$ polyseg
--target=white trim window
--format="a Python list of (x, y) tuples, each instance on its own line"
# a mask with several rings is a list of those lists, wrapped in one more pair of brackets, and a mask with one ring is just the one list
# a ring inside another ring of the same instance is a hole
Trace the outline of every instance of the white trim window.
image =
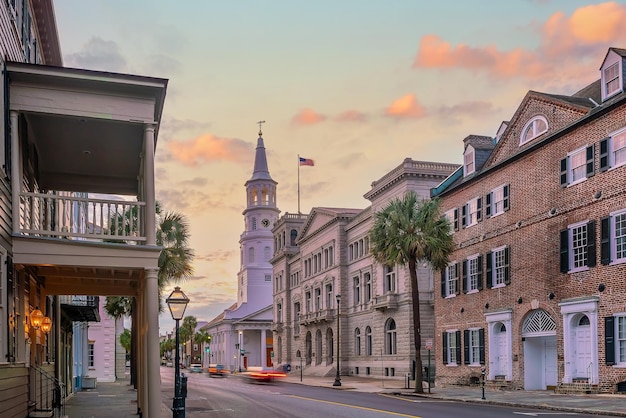
[(589, 145), (591, 146), (581, 148), (569, 153), (568, 156), (560, 161), (560, 183), (562, 187), (570, 186), (584, 181), (588, 178), (594, 175), (594, 145)]
[(459, 230), (459, 221), (458, 216), (459, 212), (457, 208), (453, 208), (445, 212), (444, 215), (449, 221), (450, 223), (451, 230), (450, 232), (452, 233)]
[(475, 293), (483, 288), (482, 267), (482, 257), (479, 253), (475, 255), (471, 256), (464, 262), (463, 267), (463, 289), (464, 293)]
[(319, 287), (314, 289), (315, 301), (315, 307), (316, 311), (320, 311), (323, 309), (323, 305), (321, 287), (320, 289)]
[(486, 254), (486, 265), (487, 287), (492, 288), (502, 287), (510, 284), (510, 247), (499, 247)]
[(611, 366), (626, 367), (626, 313), (622, 312), (604, 318), (605, 324), (605, 360), (607, 365)]
[(465, 151), (464, 156), (464, 162), (463, 171), (464, 177), (469, 175), (475, 172), (475, 153), (474, 148), (470, 145), (468, 145)]
[(371, 275), (368, 271), (368, 273), (364, 273), (364, 301), (365, 303), (369, 303), (371, 301), (372, 297), (372, 282)]
[(361, 302), (361, 294), (360, 277), (356, 276), (353, 279), (354, 304), (355, 306), (360, 304)]
[(442, 333), (443, 351), (443, 363), (449, 365), (456, 365), (461, 363), (461, 338), (459, 330), (449, 330)]
[(509, 210), (509, 184), (498, 187), (494, 189), (489, 193), (485, 197), (485, 215), (487, 218), (496, 216), (501, 214)]
[(606, 138), (600, 141), (600, 165), (599, 170), (602, 172), (612, 168), (618, 167), (626, 164), (626, 129), (617, 132)]
[(618, 264), (626, 262), (626, 209), (611, 213), (611, 216), (601, 219), (601, 262), (603, 265), (614, 264)]
[(90, 340), (89, 342), (88, 340), (88, 367), (90, 368), (94, 368), (95, 366), (95, 342), (94, 340)]
[(464, 228), (469, 227), (475, 225), (482, 220), (482, 197), (478, 197), (468, 201), (462, 208), (462, 225)]
[(596, 265), (595, 232), (595, 221), (584, 221), (570, 225), (566, 229), (561, 231), (560, 240), (560, 269), (562, 273), (571, 273), (585, 270)]
[(475, 328), (473, 329), (464, 330), (464, 363), (472, 366), (476, 366), (480, 364), (485, 364), (485, 346), (484, 329)]
[(604, 69), (602, 74), (603, 78), (604, 92), (605, 98), (617, 93), (621, 91), (620, 86), (620, 66), (618, 61)]
[(536, 116), (528, 121), (522, 130), (522, 133), (520, 139), (520, 146), (526, 143), (531, 141), (544, 133), (548, 131), (548, 123), (546, 118), (542, 116)]
[(396, 274), (393, 266), (384, 266), (385, 272), (384, 289), (384, 294), (391, 293), (396, 293)]
[(459, 268), (458, 263), (451, 263), (442, 271), (441, 284), (441, 289), (442, 297), (446, 298), (449, 297), (455, 297), (459, 292), (458, 279), (459, 281)]

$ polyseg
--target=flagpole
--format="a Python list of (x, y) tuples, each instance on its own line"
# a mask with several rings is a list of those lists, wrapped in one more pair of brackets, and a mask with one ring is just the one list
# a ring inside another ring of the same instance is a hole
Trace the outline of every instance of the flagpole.
[(298, 176), (297, 174), (298, 180), (297, 190), (298, 206), (298, 214), (301, 214), (300, 207), (300, 175), (299, 171), (300, 163), (300, 157), (298, 153)]

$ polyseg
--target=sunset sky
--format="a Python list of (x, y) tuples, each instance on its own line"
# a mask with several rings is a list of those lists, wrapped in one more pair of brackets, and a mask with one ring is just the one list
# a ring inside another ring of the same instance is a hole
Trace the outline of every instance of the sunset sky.
[[(210, 320), (235, 301), (239, 264), (239, 238), (244, 229), (245, 182), (251, 177), (259, 120), (266, 120), (263, 129), (270, 173), (278, 183), (278, 207), (284, 212), (297, 213), (297, 154), (315, 160), (315, 166), (300, 168), (301, 210), (306, 213), (314, 206), (366, 208), (370, 202), (363, 198), (372, 183), (408, 157), (419, 160), (462, 163), (462, 139), (471, 134), (494, 136), (501, 122), (509, 119), (528, 90), (570, 95), (600, 77), (598, 70), (609, 46), (626, 48), (626, 2), (566, 0), (451, 1), (391, 0), (229, 0), (164, 1), (160, 0), (54, 0), (64, 66), (168, 78), (169, 84), (157, 149), (157, 198), (167, 210), (179, 211), (189, 218), (195, 255), (194, 278), (179, 285), (191, 299), (187, 312), (200, 320)], [(174, 327), (168, 311), (161, 315), (161, 335)]]

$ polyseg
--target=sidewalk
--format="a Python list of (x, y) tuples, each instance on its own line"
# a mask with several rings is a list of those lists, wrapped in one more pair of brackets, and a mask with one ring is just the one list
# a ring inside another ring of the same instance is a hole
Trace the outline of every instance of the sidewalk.
[[(403, 396), (412, 396), (465, 402), (484, 403), (511, 406), (522, 408), (540, 408), (546, 410), (618, 416), (626, 417), (626, 395), (610, 395), (606, 394), (590, 395), (562, 395), (547, 391), (515, 391), (485, 390), (485, 400), (482, 399), (482, 387), (464, 387), (432, 388), (429, 394), (427, 388), (424, 394), (415, 394), (412, 389), (406, 389), (404, 381), (348, 376), (341, 376), (341, 386), (333, 387), (335, 377), (320, 377), (303, 375), (301, 383), (299, 373), (293, 372), (283, 380), (290, 383), (332, 388), (338, 390), (345, 390)], [(119, 380), (113, 383), (98, 383), (96, 389), (77, 392), (66, 403), (66, 415), (71, 418), (102, 418), (106, 417), (125, 418), (137, 418), (136, 391), (130, 386), (128, 380)], [(161, 418), (172, 418), (171, 405), (161, 402)]]

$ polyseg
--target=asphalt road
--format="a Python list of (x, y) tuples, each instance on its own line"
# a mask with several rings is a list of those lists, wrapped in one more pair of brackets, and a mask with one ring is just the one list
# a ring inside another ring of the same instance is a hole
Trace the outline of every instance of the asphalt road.
[[(531, 409), (515, 408), (431, 399), (400, 397), (390, 395), (359, 392), (286, 383), (273, 383), (269, 384), (251, 383), (238, 376), (230, 376), (226, 378), (210, 378), (207, 374), (188, 373), (188, 396), (186, 400), (186, 417), (232, 418), (236, 417), (269, 418), (292, 417), (302, 418), (351, 417), (365, 418), (376, 417), (469, 418), (518, 418), (532, 416), (548, 418), (601, 418), (601, 416)], [(162, 399), (166, 405), (172, 405), (174, 369), (161, 367)]]

